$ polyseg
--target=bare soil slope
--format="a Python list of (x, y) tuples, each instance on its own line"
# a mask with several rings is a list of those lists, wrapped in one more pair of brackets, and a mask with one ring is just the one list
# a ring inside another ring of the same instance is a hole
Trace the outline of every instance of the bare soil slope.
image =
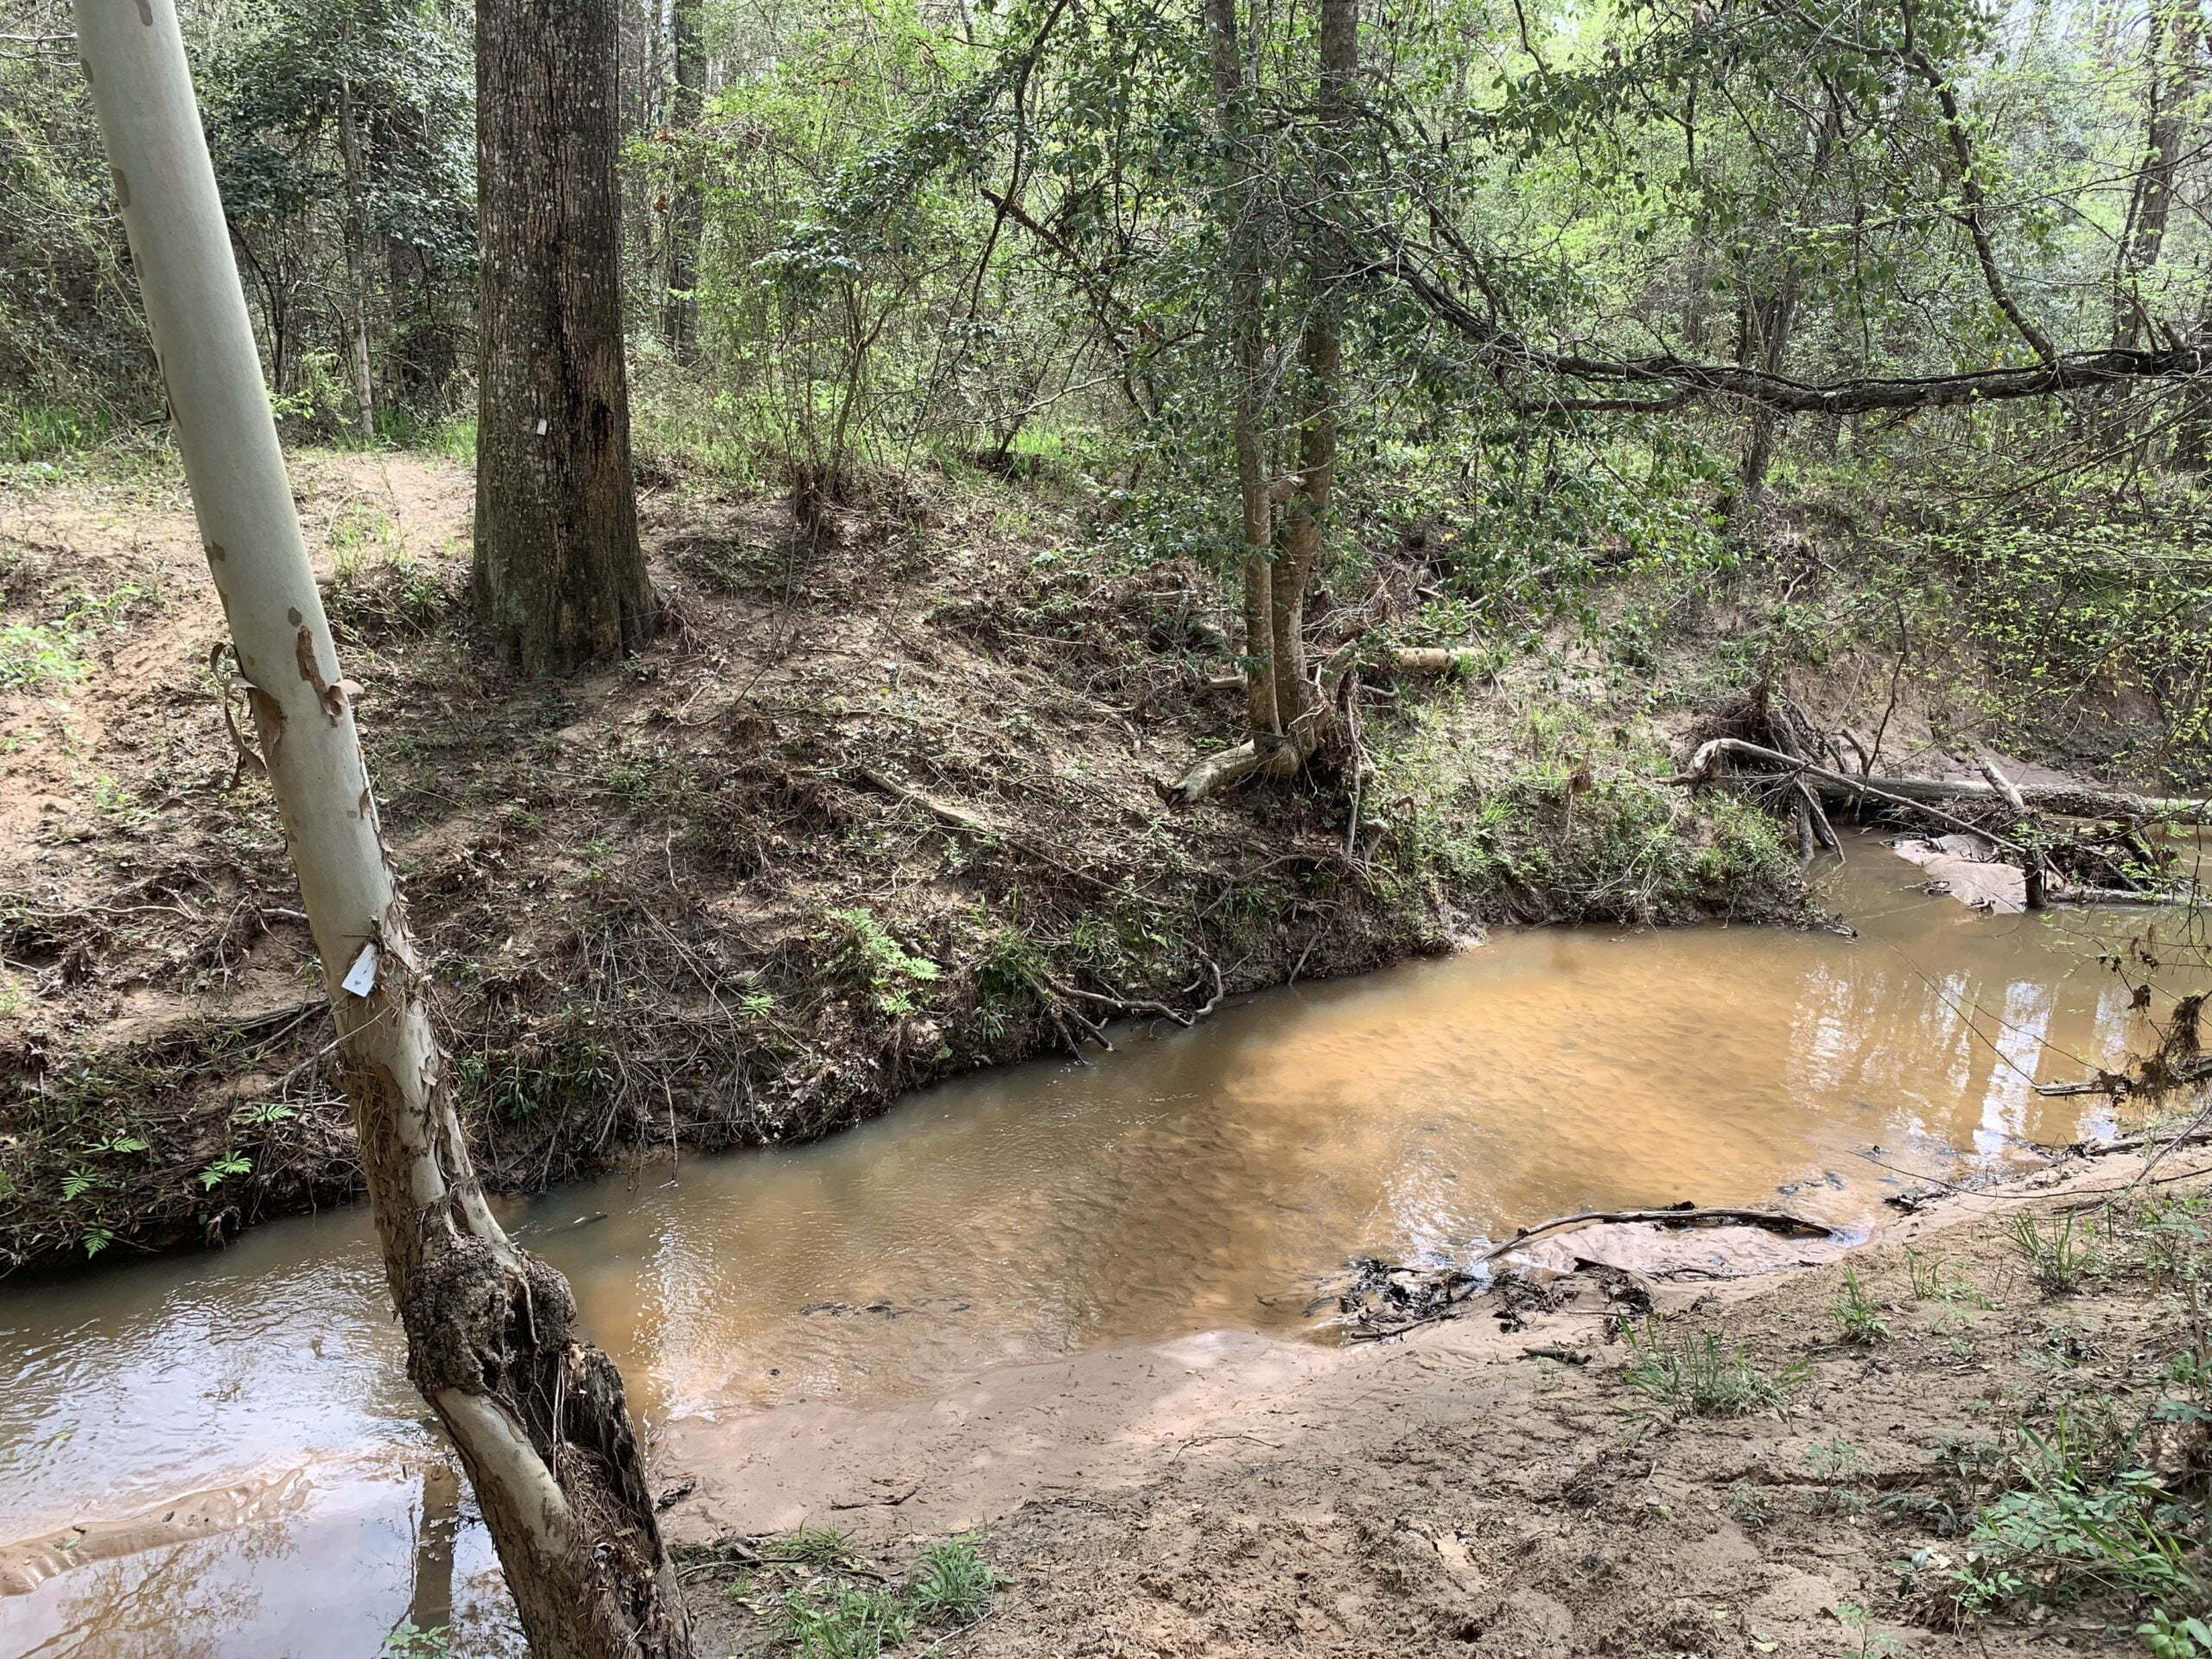
[[(674, 625), (640, 659), (579, 680), (526, 684), (487, 670), (465, 626), (469, 474), (433, 454), (308, 454), (295, 467), (303, 514), (359, 702), (388, 830), (441, 980), (464, 1106), (497, 1179), (534, 1185), (637, 1144), (725, 1145), (823, 1135), (937, 1076), (1090, 1041), (1100, 1021), (1437, 949), (1485, 916), (1788, 914), (1796, 882), (1770, 823), (1729, 806), (1716, 821), (1649, 782), (1657, 744), (1608, 748), (1557, 725), (1555, 693), (1533, 687), (1528, 728), (1500, 735), (1510, 698), (1473, 683), (1426, 687), (1369, 725), (1411, 738), (1365, 790), (1355, 833), (1342, 780), (1326, 776), (1173, 811), (1159, 785), (1235, 732), (1213, 584), (1179, 564), (1118, 573), (1063, 550), (1079, 528), (1047, 501), (995, 484), (880, 499), (801, 538), (785, 505), (671, 481), (645, 492), (644, 520)], [(232, 738), (221, 629), (181, 485), (159, 454), (0, 482), (0, 1260), (219, 1239), (251, 1219), (351, 1193), (356, 1179), (314, 969), (267, 791)]]

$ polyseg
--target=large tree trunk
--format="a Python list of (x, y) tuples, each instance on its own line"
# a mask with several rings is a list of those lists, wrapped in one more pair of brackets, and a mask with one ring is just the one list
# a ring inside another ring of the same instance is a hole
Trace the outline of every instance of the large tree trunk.
[[(1306, 599), (1319, 567), (1334, 482), (1338, 404), (1341, 395), (1340, 259), (1332, 237), (1324, 229), (1308, 251), (1306, 318), (1300, 345), (1302, 410), (1299, 430), (1299, 463), (1273, 584), (1272, 616), (1276, 709), (1287, 739), (1272, 769), (1281, 774), (1295, 772), (1319, 745), (1327, 710), (1319, 704), (1309, 671), (1304, 639)], [(1319, 35), (1317, 215), (1325, 219), (1334, 211), (1348, 176), (1352, 85), (1357, 72), (1359, 0), (1321, 0)]]
[(195, 508), (328, 988), (369, 1194), (393, 1297), (408, 1338), (410, 1374), (458, 1446), (538, 1659), (675, 1659), (689, 1652), (688, 1623), (645, 1484), (643, 1459), (613, 1364), (574, 1332), (574, 1303), (561, 1275), (513, 1246), (492, 1217), (472, 1166), (429, 1018), (428, 985), (386, 859), (352, 708), (301, 536), (195, 102), (173, 0), (76, 0), (78, 31)]
[(477, 25), (480, 285), (478, 459), (474, 586), (478, 611), (502, 655), (527, 674), (567, 671), (631, 651), (652, 632), (657, 609), (639, 545), (631, 464), (620, 271), (620, 222), (615, 173), (617, 18), (614, 0), (478, 0)]
[(694, 295), (704, 217), (702, 193), (693, 154), (693, 139), (703, 112), (706, 63), (699, 16), (702, 0), (671, 0), (673, 43), (674, 92), (671, 124), (677, 135), (677, 158), (666, 234), (665, 293), (662, 320), (664, 340), (677, 361), (690, 364), (696, 356), (696, 308)]
[(1262, 276), (1253, 185), (1255, 169), (1252, 89), (1247, 86), (1241, 56), (1236, 0), (1208, 0), (1207, 10), (1217, 129), (1224, 153), (1224, 230), (1229, 257), (1229, 305), (1236, 378), (1232, 433), (1240, 504), (1239, 559), (1247, 675), (1247, 728), (1253, 752), (1268, 759), (1282, 747), (1283, 727), (1278, 713), (1274, 671), (1271, 538), (1272, 509), (1265, 476), (1262, 385), (1264, 360)]

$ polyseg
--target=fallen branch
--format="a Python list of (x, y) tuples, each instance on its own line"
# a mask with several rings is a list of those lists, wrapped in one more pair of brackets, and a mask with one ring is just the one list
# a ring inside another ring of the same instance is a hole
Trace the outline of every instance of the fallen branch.
[[(2082, 1083), (2037, 1084), (2034, 1092), (2048, 1098), (2101, 1094), (2120, 1097), (2152, 1089), (2153, 1084), (2120, 1072), (2101, 1071), (2094, 1080)], [(2212, 1054), (2171, 1066), (2155, 1086), (2171, 1089), (2212, 1079)], [(2120, 1141), (2075, 1143), (2071, 1150), (2128, 1150), (2158, 1136), (2153, 1135), (2128, 1137)]]
[(2179, 906), (2191, 904), (2194, 895), (2187, 890), (2139, 890), (2079, 885), (2063, 885), (2050, 888), (2048, 896), (2051, 903), (2091, 906), (2132, 905), (2151, 906)]
[(1261, 760), (1255, 745), (1248, 742), (1198, 760), (1179, 779), (1162, 788), (1162, 794), (1172, 804), (1191, 805), (1249, 777), (1261, 768)]

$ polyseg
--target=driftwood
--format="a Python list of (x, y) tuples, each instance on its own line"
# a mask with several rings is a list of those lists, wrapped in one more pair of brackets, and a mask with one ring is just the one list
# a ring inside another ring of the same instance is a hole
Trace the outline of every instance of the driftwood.
[[(2101, 1071), (2095, 1079), (2081, 1083), (2036, 1084), (2035, 1093), (2049, 1098), (2102, 1094), (2119, 1097), (2136, 1093), (2151, 1092), (2155, 1087), (2177, 1088), (2212, 1079), (2212, 1054), (2169, 1065), (2165, 1077), (2157, 1084), (2124, 1073)], [(2155, 1135), (2127, 1137), (2124, 1141), (2083, 1143), (2076, 1148), (2104, 1151), (2132, 1149), (2149, 1139), (2160, 1138)]]
[(1599, 1224), (1649, 1224), (1668, 1226), (1691, 1226), (1730, 1224), (1755, 1226), (1790, 1237), (1831, 1237), (1833, 1229), (1785, 1211), (1722, 1206), (1582, 1212), (1554, 1218), (1522, 1230), (1474, 1259), (1472, 1266), (1484, 1266), (1542, 1236)]
[(1248, 777), (1260, 769), (1261, 760), (1254, 744), (1248, 742), (1199, 760), (1174, 783), (1162, 787), (1162, 796), (1173, 804), (1191, 805)]
[[(1670, 781), (1694, 788), (1708, 781), (1714, 761), (1726, 753), (1763, 761), (1816, 791), (1837, 799), (1871, 799), (1919, 813), (1953, 830), (2018, 851), (2018, 844), (1903, 791), (1899, 785), (1920, 781), (1885, 779), (1878, 783), (1827, 769), (1777, 751), (1738, 739), (1720, 738), (1709, 741), (1695, 752), (1687, 772)], [(1986, 794), (1993, 793), (1987, 784), (1977, 786), (1960, 785), (1962, 791), (1976, 786)]]
[(2171, 1147), (2197, 1144), (2212, 1143), (2212, 1125), (2168, 1131), (2150, 1131), (2101, 1142), (2077, 1142), (2069, 1149), (2085, 1155), (2096, 1156), (2141, 1150), (2146, 1147)]

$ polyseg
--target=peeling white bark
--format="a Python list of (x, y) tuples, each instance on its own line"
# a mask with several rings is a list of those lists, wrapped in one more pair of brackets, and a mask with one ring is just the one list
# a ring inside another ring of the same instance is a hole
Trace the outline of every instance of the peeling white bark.
[(612, 1363), (569, 1335), (575, 1308), (564, 1281), (508, 1241), (486, 1205), (447, 1090), (422, 970), (385, 855), (351, 703), (302, 541), (201, 127), (173, 0), (76, 0), (79, 35), (210, 569), (227, 619), (311, 929), (325, 968), (367, 1185), (394, 1297), (408, 1333), (410, 1375), (439, 1414), (467, 1465), (535, 1654), (576, 1659), (680, 1659), (690, 1651), (683, 1601), (654, 1518), (636, 1437)]

